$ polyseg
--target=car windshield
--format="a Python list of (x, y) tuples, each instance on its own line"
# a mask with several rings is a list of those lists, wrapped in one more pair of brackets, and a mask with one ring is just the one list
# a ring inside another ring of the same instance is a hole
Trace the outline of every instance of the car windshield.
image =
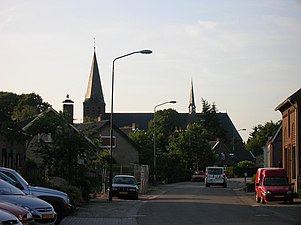
[(275, 177), (271, 178), (265, 178), (263, 183), (265, 187), (266, 186), (287, 186), (289, 185), (288, 182), (287, 178), (281, 177)]
[(25, 195), (22, 191), (10, 184), (5, 181), (1, 180), (0, 181), (0, 195)]
[(15, 186), (17, 185), (17, 182), (5, 174), (6, 173), (0, 172), (0, 179), (1, 179)]
[(222, 168), (209, 168), (208, 170), (208, 174), (211, 174), (218, 175), (222, 174)]
[(113, 183), (116, 184), (136, 184), (135, 178), (131, 177), (114, 177), (113, 179)]

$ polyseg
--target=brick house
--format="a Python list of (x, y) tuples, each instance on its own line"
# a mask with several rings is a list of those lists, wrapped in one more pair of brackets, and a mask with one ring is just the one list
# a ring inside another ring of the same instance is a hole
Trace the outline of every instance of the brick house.
[(299, 108), (301, 105), (301, 88), (286, 99), (275, 108), (276, 111), (280, 111), (282, 115), (282, 167), (287, 171), (289, 182), (294, 184), (294, 191), (297, 192), (301, 185), (298, 181), (301, 173), (301, 168), (300, 164), (301, 154), (299, 141), (300, 139), (301, 120), (299, 119), (301, 115), (301, 111)]

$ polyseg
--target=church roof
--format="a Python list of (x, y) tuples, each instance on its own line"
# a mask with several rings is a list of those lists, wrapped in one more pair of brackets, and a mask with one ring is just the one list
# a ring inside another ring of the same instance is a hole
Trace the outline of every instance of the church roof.
[(91, 100), (95, 102), (99, 102), (104, 103), (104, 99), (101, 82), (100, 77), (97, 60), (95, 50), (93, 56), (93, 57), (90, 74), (89, 78), (88, 85), (85, 97), (85, 101)]

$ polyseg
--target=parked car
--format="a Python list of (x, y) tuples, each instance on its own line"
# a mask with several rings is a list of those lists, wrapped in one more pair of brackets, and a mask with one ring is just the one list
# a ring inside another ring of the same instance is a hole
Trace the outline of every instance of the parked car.
[(205, 183), (206, 187), (210, 187), (210, 185), (220, 185), (224, 187), (225, 189), (227, 186), (227, 180), (226, 171), (224, 167), (206, 167), (205, 176)]
[(1, 172), (0, 173), (0, 179), (1, 179), (15, 186), (17, 186), (17, 182), (15, 181), (11, 178), (5, 174)]
[(0, 200), (0, 210), (2, 210), (10, 213), (16, 216), (23, 225), (33, 225), (34, 223), (33, 217), (31, 213), (29, 211), (22, 207), (6, 202), (1, 202)]
[(2, 201), (10, 203), (15, 205), (20, 206), (28, 210), (32, 215), (36, 224), (45, 225), (54, 225), (57, 218), (57, 215), (53, 208), (50, 204), (43, 200), (26, 194), (14, 186), (5, 181), (1, 180), (0, 181), (0, 201)]
[(138, 185), (134, 176), (128, 175), (115, 175), (112, 181), (112, 196), (115, 197), (123, 198), (138, 199), (138, 191), (139, 193)]
[(27, 181), (16, 171), (12, 169), (3, 167), (0, 167), (0, 172), (4, 174), (16, 182), (16, 187), (17, 187), (25, 193), (44, 200), (51, 204), (54, 208), (57, 214), (57, 220), (56, 224), (59, 224), (63, 218), (71, 213), (74, 209), (74, 207), (70, 204), (70, 200), (68, 195), (66, 193), (56, 190), (48, 188), (33, 186), (29, 185)]
[(255, 179), (255, 201), (259, 203), (259, 202), (263, 204), (267, 202), (268, 201), (282, 201), (286, 202), (293, 203), (293, 193), (289, 184), (287, 176), (285, 169), (281, 168), (259, 168), (257, 171)]
[(11, 225), (22, 225), (22, 224), (18, 219), (17, 217), (10, 213), (6, 211), (2, 210), (0, 210), (0, 223), (4, 225), (6, 224)]
[(195, 171), (192, 176), (191, 179), (192, 182), (203, 181), (205, 180), (205, 175), (203, 171)]

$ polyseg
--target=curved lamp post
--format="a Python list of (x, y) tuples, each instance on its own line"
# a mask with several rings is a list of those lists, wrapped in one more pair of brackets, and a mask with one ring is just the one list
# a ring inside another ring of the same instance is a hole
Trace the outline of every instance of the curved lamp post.
[(112, 69), (112, 75), (111, 94), (111, 104), (110, 123), (110, 163), (109, 182), (109, 201), (112, 201), (112, 162), (113, 158), (112, 155), (113, 137), (113, 102), (114, 84), (114, 65), (116, 60), (135, 54), (139, 53), (142, 54), (150, 54), (153, 52), (150, 50), (139, 50), (141, 51), (136, 51), (117, 57), (113, 60)]
[(156, 186), (156, 113), (155, 115), (156, 111), (156, 108), (163, 105), (168, 104), (174, 104), (178, 102), (176, 101), (168, 101), (163, 103), (162, 103), (155, 106), (154, 109), (154, 128), (153, 139), (154, 151), (153, 149), (154, 155), (154, 170), (153, 185)]

